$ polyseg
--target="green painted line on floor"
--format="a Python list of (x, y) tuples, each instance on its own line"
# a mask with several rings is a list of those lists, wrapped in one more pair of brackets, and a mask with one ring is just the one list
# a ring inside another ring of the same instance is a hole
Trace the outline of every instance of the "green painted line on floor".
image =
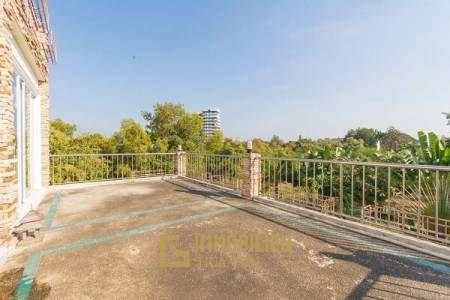
[(322, 226), (318, 224), (301, 218), (297, 215), (290, 213), (271, 207), (267, 207), (262, 210), (270, 210), (276, 214), (281, 215), (288, 216), (291, 221), (319, 230), (323, 232), (329, 233), (347, 240), (355, 242), (373, 249), (381, 251), (386, 254), (390, 254), (399, 257), (404, 258), (417, 264), (428, 267), (436, 271), (439, 271), (446, 274), (450, 274), (450, 268), (449, 266), (416, 256), (412, 255), (396, 250), (391, 249), (379, 244), (373, 242), (367, 241), (352, 235), (344, 233), (326, 226)]
[(57, 192), (48, 210), (47, 217), (44, 227), (44, 230), (47, 231), (52, 227), (52, 225), (54, 218), (55, 218), (58, 207), (61, 200), (61, 193), (59, 192)]
[(31, 255), (27, 260), (24, 270), (20, 279), (17, 286), (16, 292), (13, 299), (16, 300), (20, 300), (27, 299), (32, 287), (33, 282), (36, 274), (38, 270), (39, 265), (42, 255), (39, 251)]
[(108, 216), (95, 218), (77, 222), (58, 225), (54, 226), (49, 229), (50, 232), (54, 231), (58, 231), (62, 230), (69, 229), (86, 225), (96, 224), (109, 222), (132, 217), (148, 214), (159, 212), (172, 209), (180, 208), (188, 206), (206, 203), (212, 200), (199, 200), (199, 201), (179, 203), (167, 206), (160, 207), (142, 210), (133, 211), (124, 213), (119, 213)]
[[(14, 296), (14, 300), (26, 300), (31, 290), (33, 281), (37, 273), (41, 258), (45, 255), (60, 253), (68, 250), (77, 249), (104, 242), (163, 229), (172, 226), (192, 221), (211, 217), (235, 210), (242, 207), (255, 206), (254, 204), (247, 203), (243, 203), (232, 207), (228, 207), (209, 212), (192, 215), (156, 224), (152, 224), (130, 229), (112, 234), (99, 237), (66, 244), (61, 246), (49, 248), (32, 254), (28, 259), (23, 273)], [(384, 253), (389, 254), (407, 259), (417, 264), (428, 267), (446, 274), (450, 274), (450, 268), (443, 264), (438, 263), (419, 257), (388, 248), (382, 245), (373, 242), (367, 241), (343, 232), (302, 219), (296, 215), (273, 208), (258, 206), (261, 210), (274, 212), (279, 215), (287, 216), (295, 222), (319, 230), (374, 249), (380, 250)]]
[(227, 212), (236, 210), (240, 207), (248, 206), (250, 204), (244, 203), (243, 204), (227, 207), (213, 211), (204, 213), (197, 214), (176, 219), (156, 224), (152, 224), (134, 228), (118, 232), (113, 234), (102, 236), (96, 238), (78, 241), (73, 243), (69, 243), (61, 246), (45, 249), (47, 250), (42, 250), (42, 254), (46, 255), (83, 247), (107, 241), (114, 240), (134, 235), (140, 234), (165, 228), (171, 226), (180, 224), (195, 220), (211, 217)]
[(192, 215), (156, 224), (152, 224), (134, 228), (108, 235), (66, 244), (61, 246), (49, 248), (32, 254), (27, 260), (24, 271), (18, 283), (14, 300), (26, 300), (28, 297), (31, 290), (32, 284), (38, 270), (40, 261), (43, 256), (46, 255), (63, 252), (69, 250), (82, 248), (87, 246), (118, 239), (145, 233), (154, 231), (166, 228), (170, 226), (177, 225), (191, 221), (213, 217), (228, 212), (235, 211), (239, 208), (252, 205), (249, 203), (243, 203), (208, 212)]

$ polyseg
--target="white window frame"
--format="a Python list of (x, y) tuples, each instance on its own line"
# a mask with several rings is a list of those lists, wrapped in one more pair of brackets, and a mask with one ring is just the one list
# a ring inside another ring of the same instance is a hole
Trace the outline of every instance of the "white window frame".
[(25, 190), (24, 176), (23, 172), (25, 163), (21, 151), (25, 151), (22, 139), (18, 136), (24, 134), (26, 128), (22, 128), (23, 120), (23, 109), (21, 101), (17, 101), (17, 116), (16, 141), (18, 150), (16, 154), (17, 158), (18, 197), (17, 208), (17, 218), (16, 222), (18, 222), (32, 209), (36, 209), (45, 194), (45, 191), (42, 186), (42, 164), (41, 151), (42, 147), (41, 134), (41, 101), (38, 80), (16, 42), (11, 38), (10, 43), (12, 51), (12, 59), (14, 74), (17, 76), (16, 95), (26, 96), (24, 90), (24, 86), (19, 82), (23, 81), (27, 88), (33, 94), (30, 105), (30, 154), (28, 158), (30, 162), (30, 187), (26, 195)]

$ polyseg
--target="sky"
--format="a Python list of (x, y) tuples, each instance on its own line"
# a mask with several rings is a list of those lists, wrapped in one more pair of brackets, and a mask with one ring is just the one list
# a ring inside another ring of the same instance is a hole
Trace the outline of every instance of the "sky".
[(450, 1), (364, 1), (238, 0), (216, 1), (212, 0), (168, 1), (130, 0), (49, 0), (52, 28), (56, 35), (58, 48), (58, 62), (51, 67), (51, 95), (50, 116), (77, 124), (80, 133), (97, 132), (109, 135), (119, 128), (122, 119), (131, 117), (144, 124), (141, 111), (151, 111), (154, 104), (168, 101), (183, 104), (188, 111), (197, 112), (206, 108), (221, 108), (223, 130), (226, 136), (241, 139), (258, 137), (268, 139), (275, 134), (286, 140), (296, 140), (298, 136), (314, 138), (341, 137), (351, 128), (368, 127), (384, 130), (393, 126), (414, 136), (418, 130), (433, 131), (441, 135), (450, 133), (450, 128), (441, 112), (450, 110)]

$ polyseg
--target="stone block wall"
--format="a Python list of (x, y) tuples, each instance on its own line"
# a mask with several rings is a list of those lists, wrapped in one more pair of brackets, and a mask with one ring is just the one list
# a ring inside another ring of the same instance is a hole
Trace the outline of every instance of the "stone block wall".
[(11, 41), (20, 36), (20, 47), (26, 48), (27, 58), (38, 71), (39, 87), (41, 99), (41, 107), (42, 167), (42, 179), (44, 187), (48, 185), (49, 177), (49, 155), (48, 96), (48, 64), (49, 50), (47, 29), (42, 26), (34, 14), (34, 10), (28, 0), (1, 0), (0, 5), (0, 245), (6, 240), (10, 239), (11, 227), (17, 218), (16, 211), (18, 192), (16, 170), (17, 166), (16, 149), (16, 136), (14, 124), (14, 113), (12, 87), (13, 83), (13, 58)]
[(176, 166), (175, 174), (178, 176), (186, 176), (187, 159), (186, 152), (182, 151), (177, 151), (175, 155), (175, 168)]
[(12, 37), (10, 21), (4, 10), (0, 10), (0, 15), (0, 239), (8, 233), (10, 224), (12, 223), (16, 216), (17, 187), (16, 176), (16, 165), (17, 161), (15, 151), (16, 153), (14, 118), (14, 111), (12, 97), (12, 78), (13, 74), (12, 55), (12, 50), (9, 42)]
[(260, 184), (261, 172), (261, 155), (254, 153), (247, 153), (242, 160), (241, 173), (241, 196), (245, 198), (251, 199), (259, 195)]

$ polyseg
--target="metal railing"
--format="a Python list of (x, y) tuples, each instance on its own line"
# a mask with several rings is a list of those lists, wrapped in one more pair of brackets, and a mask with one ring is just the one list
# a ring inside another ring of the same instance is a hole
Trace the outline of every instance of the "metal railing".
[[(38, 26), (41, 27), (44, 32), (49, 32), (50, 30), (50, 22), (49, 17), (48, 4), (47, 0), (28, 0), (29, 5), (33, 8), (33, 10)], [(22, 0), (22, 4), (23, 3), (25, 2)]]
[(211, 154), (187, 153), (187, 161), (186, 176), (192, 178), (229, 188), (236, 190), (240, 190), (241, 182), (240, 178), (241, 172), (242, 156), (236, 155), (219, 155)]
[[(382, 227), (426, 239), (450, 245), (450, 167), (362, 162), (319, 160), (309, 159), (261, 158), (260, 187), (259, 195), (265, 197), (318, 211), (338, 217)], [(152, 176), (176, 175), (176, 153), (143, 153), (141, 154), (74, 154), (50, 156), (50, 181), (52, 185), (93, 181), (100, 181)], [(186, 177), (191, 178), (236, 190), (241, 190), (241, 173), (243, 156), (235, 155), (220, 155), (197, 153), (186, 153)]]
[(305, 159), (262, 158), (261, 162), (260, 195), (266, 197), (304, 207), (340, 217), (364, 223), (368, 223), (404, 233), (450, 245), (450, 167), (438, 166), (413, 165)]
[(50, 23), (50, 18), (47, 0), (15, 0), (18, 7), (20, 7), (22, 11), (26, 21), (36, 40), (39, 41), (40, 39), (37, 34), (38, 31), (47, 34), (48, 58), (52, 61), (50, 62), (56, 63), (57, 57), (57, 52), (56, 41), (55, 36), (51, 28)]
[(90, 181), (97, 181), (114, 180), (141, 177), (175, 175), (175, 153), (128, 153), (126, 154), (80, 154), (50, 155), (50, 185), (73, 183), (78, 183)]

